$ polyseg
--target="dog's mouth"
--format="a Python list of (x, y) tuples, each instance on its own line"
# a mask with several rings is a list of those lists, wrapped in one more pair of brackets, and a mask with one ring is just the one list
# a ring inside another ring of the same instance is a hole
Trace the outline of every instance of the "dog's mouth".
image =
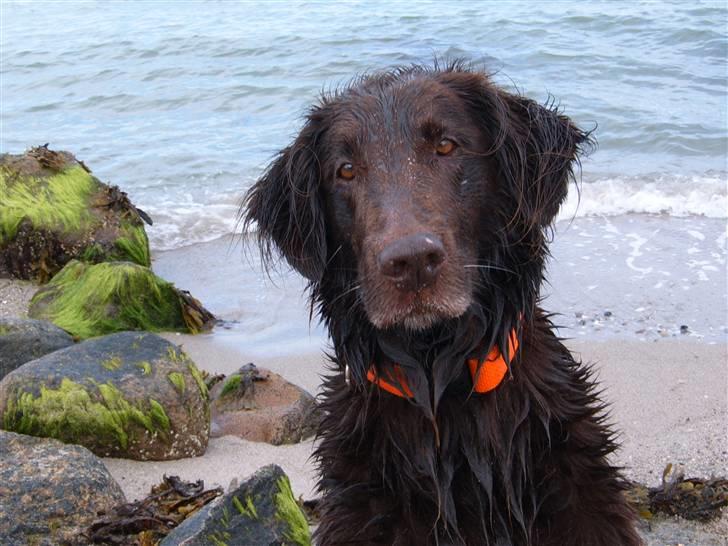
[(400, 326), (413, 331), (424, 330), (446, 320), (456, 318), (464, 314), (471, 303), (471, 295), (464, 293), (456, 293), (450, 294), (446, 297), (441, 297), (430, 290), (423, 290), (418, 292), (386, 294), (378, 293), (378, 297), (372, 298), (364, 296), (364, 305), (368, 316), (373, 325), (381, 329), (391, 328)]

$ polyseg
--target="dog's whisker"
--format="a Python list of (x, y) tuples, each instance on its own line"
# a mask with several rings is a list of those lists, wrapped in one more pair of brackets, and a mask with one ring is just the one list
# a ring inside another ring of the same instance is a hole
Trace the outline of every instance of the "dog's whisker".
[(358, 291), (361, 287), (361, 283), (358, 283), (340, 293), (339, 295), (334, 298), (331, 302), (332, 305), (342, 298), (353, 292)]
[(514, 274), (516, 273), (514, 270), (500, 266), (492, 265), (465, 264), (462, 268), (473, 268), (489, 270), (496, 270), (510, 273)]

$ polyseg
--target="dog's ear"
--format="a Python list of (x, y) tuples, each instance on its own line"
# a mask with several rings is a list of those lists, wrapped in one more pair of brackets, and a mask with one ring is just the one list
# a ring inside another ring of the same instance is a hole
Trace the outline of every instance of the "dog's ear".
[(591, 144), (588, 134), (579, 129), (569, 118), (561, 114), (553, 104), (541, 105), (529, 99), (497, 90), (496, 95), (495, 113), (500, 125), (499, 134), (494, 135), (497, 148), (496, 157), (500, 174), (517, 204), (516, 218), (531, 226), (545, 227), (552, 222), (567, 194), (569, 181), (574, 175), (573, 167), (579, 163), (579, 155), (584, 147)]
[(261, 177), (250, 189), (245, 197), (242, 208), (243, 226), (247, 231), (256, 222), (258, 239), (265, 262), (270, 262), (274, 245), (291, 266), (311, 281), (320, 281), (326, 263), (327, 249), (323, 203), (319, 190), (321, 174), (320, 161), (321, 140), (324, 130), (324, 122), (318, 111), (312, 111), (305, 126), (292, 144), (280, 152)]
[(541, 105), (527, 98), (506, 92), (496, 87), (481, 73), (462, 71), (453, 71), (442, 74), (446, 84), (455, 89), (474, 114), (491, 147), (489, 151), (495, 157), (500, 191), (506, 192), (514, 206), (512, 219), (529, 228), (548, 226), (554, 218), (568, 191), (568, 183), (581, 152), (592, 144), (589, 134), (582, 131), (567, 117), (561, 114), (553, 104)]

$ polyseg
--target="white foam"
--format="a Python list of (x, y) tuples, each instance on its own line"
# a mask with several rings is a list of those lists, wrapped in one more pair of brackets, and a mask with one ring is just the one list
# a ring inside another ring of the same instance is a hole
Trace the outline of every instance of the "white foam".
[[(581, 185), (581, 196), (572, 186), (567, 201), (560, 211), (558, 219), (567, 219), (584, 216), (613, 216), (629, 213), (659, 213), (675, 216), (698, 215), (721, 218), (728, 217), (728, 201), (726, 189), (727, 175), (709, 173), (701, 177), (695, 176), (608, 178), (586, 181)], [(237, 223), (238, 206), (246, 187), (242, 187), (237, 191), (225, 191), (217, 193), (211, 188), (200, 195), (181, 192), (166, 191), (161, 199), (139, 201), (142, 207), (154, 219), (154, 226), (147, 229), (152, 248), (156, 250), (167, 250), (181, 246), (209, 241), (234, 232), (241, 228)], [(608, 222), (607, 233), (621, 234), (617, 227)], [(699, 241), (702, 233), (696, 231), (689, 234)], [(725, 239), (716, 242), (718, 246), (725, 245)]]
[(728, 177), (725, 173), (708, 173), (701, 176), (662, 175), (651, 177), (618, 177), (597, 179), (592, 181), (585, 181), (581, 186), (581, 194), (572, 186), (567, 201), (560, 211), (558, 219), (567, 219), (583, 216), (613, 216), (628, 213), (666, 214), (672, 216), (683, 216), (698, 215), (716, 218), (728, 218), (728, 193), (726, 189)]

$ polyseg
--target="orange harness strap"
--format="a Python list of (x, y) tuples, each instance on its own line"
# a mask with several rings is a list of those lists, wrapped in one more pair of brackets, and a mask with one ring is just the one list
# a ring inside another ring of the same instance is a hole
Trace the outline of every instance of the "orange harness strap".
[[(495, 389), (500, 385), (508, 370), (508, 365), (498, 347), (494, 346), (489, 352), (479, 369), (479, 360), (470, 358), (467, 363), (471, 373), (475, 392), (484, 393)], [(412, 398), (413, 394), (406, 381), (406, 377), (400, 366), (396, 365), (388, 373), (388, 379), (379, 376), (373, 366), (367, 371), (367, 379), (389, 393), (404, 398)], [(519, 346), (518, 339), (514, 328), (509, 337), (509, 363), (512, 361)]]

